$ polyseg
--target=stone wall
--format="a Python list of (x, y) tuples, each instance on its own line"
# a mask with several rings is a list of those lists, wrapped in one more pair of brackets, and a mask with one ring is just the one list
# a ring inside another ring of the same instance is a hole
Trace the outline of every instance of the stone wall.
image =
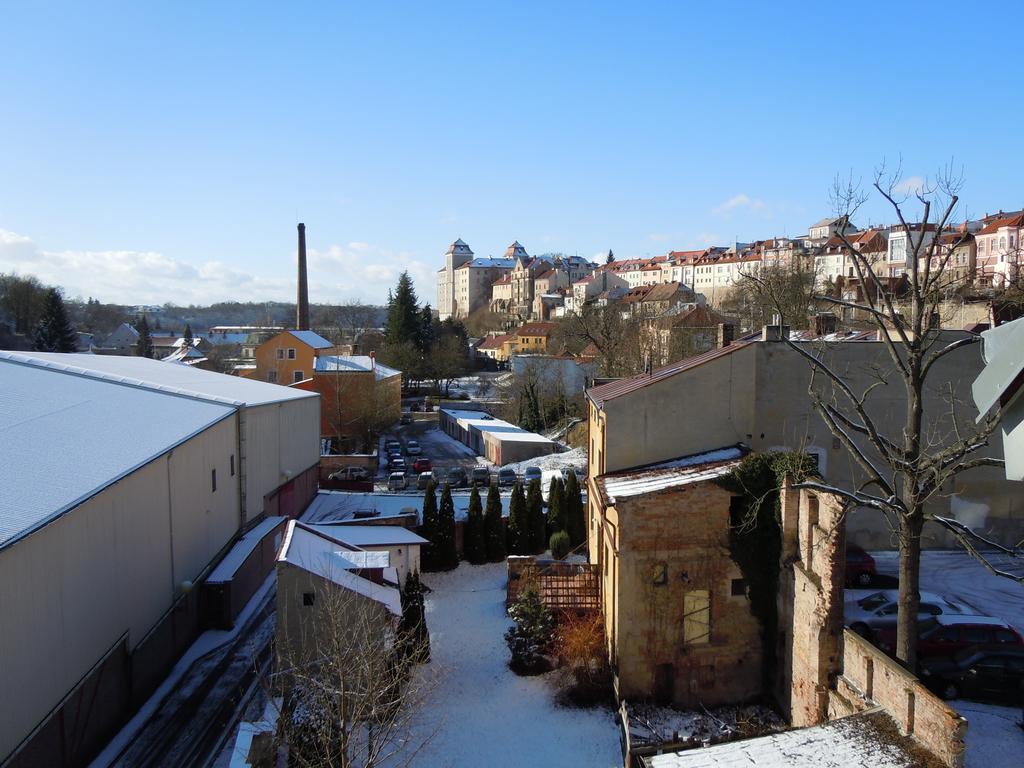
[[(617, 616), (612, 628), (612, 649), (619, 696), (628, 699), (661, 699), (689, 708), (743, 702), (762, 693), (762, 644), (760, 623), (752, 613), (742, 582), (742, 574), (729, 555), (728, 529), (731, 494), (709, 481), (630, 498), (613, 507), (620, 523), (612, 578)], [(687, 641), (685, 604), (706, 590), (708, 596), (710, 632), (700, 642)]]
[(878, 649), (851, 631), (846, 629), (843, 636), (844, 643), (843, 668), (835, 693), (830, 697), (829, 716), (840, 716), (872, 706), (882, 707), (893, 719), (903, 733), (913, 737), (948, 765), (957, 768), (963, 765), (964, 739), (967, 728), (967, 721), (932, 693), (911, 673)]
[(963, 766), (963, 739), (968, 724), (901, 665), (852, 632), (843, 628), (843, 589), (845, 577), (845, 521), (841, 499), (831, 495), (793, 489), (787, 481), (780, 493), (783, 534), (783, 557), (779, 603), (780, 621), (780, 671), (774, 687), (777, 699), (794, 726), (806, 727), (875, 707), (883, 708), (904, 734), (912, 737), (951, 768)]

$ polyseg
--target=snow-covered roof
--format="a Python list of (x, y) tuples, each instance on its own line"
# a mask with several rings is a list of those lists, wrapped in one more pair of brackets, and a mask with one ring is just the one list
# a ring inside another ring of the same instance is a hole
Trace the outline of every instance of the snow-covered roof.
[[(135, 470), (236, 411), (234, 405), (207, 400), (172, 396), (158, 390), (104, 377), (93, 376), (73, 367), (54, 365), (20, 354), (0, 351), (0, 381), (4, 382), (0, 411), (0, 548), (7, 545), (48, 523)], [(192, 369), (145, 360), (159, 370), (192, 373)], [(103, 361), (123, 359), (71, 354), (50, 357)]]
[(345, 356), (320, 356), (315, 363), (315, 372), (360, 372), (365, 373), (376, 369), (376, 376), (378, 380), (401, 375), (401, 371), (375, 362), (369, 355), (349, 355)]
[(389, 554), (385, 552), (368, 552), (342, 542), (292, 519), (288, 524), (284, 541), (277, 560), (304, 569), (340, 586), (384, 605), (395, 617), (402, 614), (399, 589), (376, 583), (351, 571), (361, 568), (389, 568)]
[(326, 525), (309, 525), (314, 529), (351, 545), (360, 547), (379, 546), (425, 544), (430, 542), (404, 526), (342, 524)]
[(210, 583), (217, 583), (231, 581), (238, 569), (265, 537), (276, 528), (286, 522), (287, 518), (283, 517), (268, 517), (244, 534), (234, 545), (206, 579)]
[(760, 737), (643, 758), (644, 765), (648, 768), (732, 768), (736, 766), (756, 766), (760, 768), (901, 768), (918, 763), (899, 741), (884, 737), (869, 718), (876, 715), (852, 716), (809, 728), (797, 729)]
[[(423, 508), (424, 492), (409, 491), (404, 493), (385, 493), (330, 491), (320, 490), (310, 503), (304, 515), (305, 520), (318, 523), (361, 520), (370, 517), (377, 519), (410, 514), (419, 517)], [(470, 493), (465, 491), (454, 491), (452, 495), (456, 520), (467, 518)], [(503, 516), (507, 516), (510, 497), (510, 490), (500, 494)]]
[(186, 366), (166, 365), (160, 361), (132, 356), (22, 352), (0, 352), (0, 359), (10, 359), (33, 365), (136, 386), (159, 391), (238, 406), (242, 405), (253, 406), (318, 396), (314, 393), (255, 380), (208, 371)]
[(604, 475), (596, 479), (608, 503), (613, 505), (619, 500), (712, 479), (725, 475), (738, 465), (747, 451), (743, 447), (733, 446)]
[(483, 433), (493, 434), (494, 438), (506, 442), (529, 442), (552, 443), (549, 439), (541, 435), (525, 430), (518, 426), (491, 416), (487, 413), (482, 411), (447, 408), (440, 409), (445, 413), (456, 420), (460, 427), (467, 430), (474, 428)]
[(301, 342), (314, 349), (327, 349), (334, 346), (332, 343), (313, 331), (305, 330), (290, 330), (289, 333)]

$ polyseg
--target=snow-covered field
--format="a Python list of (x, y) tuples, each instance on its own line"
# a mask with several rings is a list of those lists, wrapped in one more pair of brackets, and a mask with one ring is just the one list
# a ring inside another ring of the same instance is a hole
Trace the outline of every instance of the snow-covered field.
[(519, 678), (507, 668), (509, 654), (502, 635), (511, 624), (504, 611), (506, 565), (501, 563), (474, 567), (464, 563), (450, 573), (423, 574), (423, 582), (433, 590), (426, 600), (427, 620), (431, 637), (432, 659), (425, 671), (437, 677), (423, 712), (423, 728), (436, 733), (415, 761), (416, 766), (438, 767), (487, 766), (493, 768), (529, 766), (584, 766), (598, 768), (622, 765), (617, 725), (612, 710), (562, 708), (555, 705), (549, 675)]
[(950, 704), (968, 720), (969, 724), (966, 740), (965, 768), (1013, 768), (1024, 764), (1024, 732), (1018, 724), (1021, 718), (1021, 709), (964, 701), (951, 701)]
[(505, 465), (504, 468), (510, 468), (521, 475), (526, 468), (535, 466), (544, 471), (556, 471), (566, 468), (574, 468), (585, 472), (587, 467), (587, 453), (585, 448), (577, 448), (564, 452), (547, 455)]

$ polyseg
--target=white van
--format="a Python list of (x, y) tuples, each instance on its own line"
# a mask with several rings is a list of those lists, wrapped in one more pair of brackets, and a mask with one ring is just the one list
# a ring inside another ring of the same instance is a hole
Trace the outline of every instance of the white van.
[(389, 474), (388, 483), (388, 491), (394, 491), (405, 490), (407, 486), (407, 479), (404, 472), (393, 472)]

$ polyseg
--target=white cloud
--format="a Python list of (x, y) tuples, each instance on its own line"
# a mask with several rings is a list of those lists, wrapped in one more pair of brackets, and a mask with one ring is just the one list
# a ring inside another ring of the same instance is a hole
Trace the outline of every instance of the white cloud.
[(894, 186), (893, 191), (899, 194), (912, 195), (916, 194), (925, 188), (927, 182), (923, 177), (914, 175), (904, 179)]
[[(219, 301), (293, 301), (295, 293), (295, 272), (283, 269), (281, 274), (260, 275), (217, 260), (194, 264), (156, 251), (92, 250), (45, 250), (27, 236), (0, 229), (0, 271), (35, 276), (46, 284), (61, 286), (69, 297), (95, 297), (102, 301), (126, 304), (154, 303), (203, 304)], [(315, 302), (338, 302), (355, 299), (370, 303), (382, 303), (403, 269), (407, 269), (417, 285), (421, 300), (433, 303), (436, 266), (415, 260), (410, 253), (389, 251), (365, 242), (352, 242), (345, 246), (333, 246), (325, 251), (309, 250), (310, 299)], [(280, 260), (294, 265), (293, 252)]]
[(712, 210), (714, 214), (721, 215), (726, 214), (739, 209), (745, 209), (756, 212), (764, 212), (768, 211), (768, 205), (763, 200), (751, 197), (745, 193), (740, 193), (735, 195)]

